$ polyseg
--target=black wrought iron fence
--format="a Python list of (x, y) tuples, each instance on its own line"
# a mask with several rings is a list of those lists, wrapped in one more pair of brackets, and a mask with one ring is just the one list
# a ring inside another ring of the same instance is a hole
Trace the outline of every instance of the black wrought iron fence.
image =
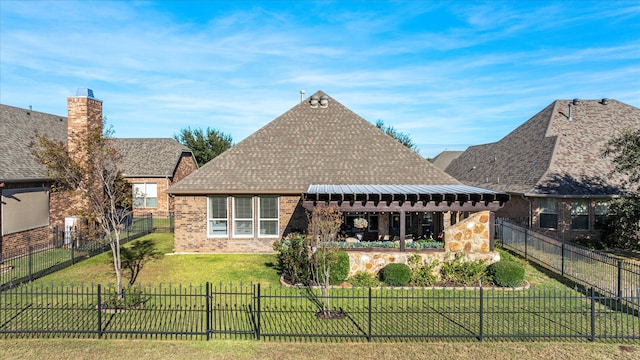
[(640, 290), (640, 265), (604, 254), (597, 253), (589, 249), (577, 245), (569, 244), (519, 225), (512, 223), (505, 219), (496, 219), (496, 234), (502, 247), (519, 254), (529, 260), (572, 280), (589, 287), (593, 287), (601, 292), (622, 298)]
[[(79, 261), (104, 252), (110, 250), (109, 244), (99, 240), (82, 237), (78, 231), (74, 229), (66, 231), (62, 228), (52, 228), (53, 234), (52, 241), (33, 245), (29, 242), (23, 247), (13, 251), (4, 252), (0, 260), (0, 291), (20, 283), (30, 281), (74, 264)], [(153, 217), (149, 215), (143, 217), (133, 218), (125, 226), (121, 234), (121, 244), (153, 232)]]
[[(459, 290), (442, 289), (368, 288), (332, 289), (326, 298), (320, 289), (277, 287), (262, 287), (258, 285), (212, 285), (208, 283), (200, 286), (172, 286), (139, 288), (127, 292), (121, 302), (115, 301), (114, 290), (100, 285), (63, 287), (23, 286), (10, 289), (0, 294), (0, 338), (36, 338), (43, 337), (184, 339), (206, 340), (216, 338), (278, 341), (359, 342), (413, 341), (567, 340), (581, 342), (608, 341), (638, 343), (640, 339), (640, 317), (637, 310), (623, 304), (640, 302), (638, 294), (625, 298), (623, 303), (618, 298), (596, 292), (594, 288), (584, 291), (567, 288), (535, 288), (523, 290), (478, 288)], [(326, 303), (330, 304), (331, 316), (321, 316)]]

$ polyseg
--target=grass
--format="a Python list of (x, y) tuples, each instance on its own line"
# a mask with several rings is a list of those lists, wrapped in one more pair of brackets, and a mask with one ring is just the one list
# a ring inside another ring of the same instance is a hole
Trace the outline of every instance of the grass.
[[(197, 285), (207, 282), (214, 284), (260, 283), (266, 285), (279, 285), (279, 275), (276, 270), (277, 258), (275, 254), (173, 254), (173, 233), (152, 233), (139, 239), (150, 239), (155, 243), (158, 250), (164, 255), (161, 259), (150, 262), (145, 266), (138, 278), (137, 284), (144, 285), (172, 284)], [(84, 260), (72, 266), (56, 272), (35, 281), (34, 284), (76, 284), (83, 283), (104, 284), (115, 283), (115, 276), (111, 262), (110, 251)], [(510, 259), (522, 263), (525, 267), (525, 278), (532, 286), (553, 287), (564, 286), (556, 276), (502, 249), (497, 249), (500, 253), (502, 258)]]
[(184, 360), (199, 359), (225, 360), (274, 359), (286, 360), (291, 359), (357, 359), (361, 360), (424, 359), (442, 360), (447, 359), (489, 359), (502, 360), (513, 359), (522, 360), (545, 359), (549, 360), (562, 359), (638, 359), (640, 355), (640, 346), (608, 344), (581, 344), (577, 347), (575, 343), (521, 343), (517, 342), (503, 343), (397, 343), (379, 344), (360, 343), (350, 344), (282, 343), (212, 340), (208, 342), (196, 341), (95, 340), (57, 339), (12, 340), (0, 340), (0, 358), (7, 359), (71, 360), (81, 358), (96, 358), (106, 360), (116, 360), (132, 358), (139, 360), (159, 360), (180, 358)]
[[(137, 284), (144, 285), (172, 284), (197, 285), (209, 282), (216, 284), (221, 283), (248, 283), (279, 284), (279, 277), (275, 268), (278, 258), (273, 254), (259, 254), (251, 255), (229, 254), (195, 254), (173, 255), (173, 234), (167, 233), (153, 233), (140, 238), (153, 240), (158, 250), (165, 255), (160, 259), (147, 263), (138, 277)], [(34, 284), (74, 284), (85, 283), (104, 284), (115, 283), (115, 275), (111, 261), (110, 251), (90, 258), (70, 267), (36, 280)]]

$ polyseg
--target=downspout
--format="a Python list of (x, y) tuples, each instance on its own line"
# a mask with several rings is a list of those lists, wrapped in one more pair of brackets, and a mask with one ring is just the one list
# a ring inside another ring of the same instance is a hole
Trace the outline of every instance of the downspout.
[(523, 195), (523, 199), (527, 201), (529, 203), (528, 218), (528, 227), (531, 228), (532, 228), (532, 216), (533, 218), (532, 209), (532, 203), (530, 199), (524, 194)]

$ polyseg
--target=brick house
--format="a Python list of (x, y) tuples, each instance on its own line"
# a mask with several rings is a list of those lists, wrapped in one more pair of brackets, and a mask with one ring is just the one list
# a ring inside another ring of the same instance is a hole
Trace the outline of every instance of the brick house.
[(368, 221), (367, 240), (382, 240), (397, 238), (403, 245), (405, 237), (425, 235), (426, 231), (436, 231), (446, 226), (443, 214), (450, 212), (494, 210), (502, 206), (509, 196), (482, 189), (467, 187), (323, 92), (318, 91), (200, 168), (170, 188), (169, 193), (175, 196), (175, 227), (174, 252), (252, 253), (273, 251), (272, 243), (289, 232), (306, 230), (307, 212), (320, 203), (337, 204), (344, 213), (346, 227), (351, 228), (356, 217), (366, 217)]
[(598, 238), (608, 213), (607, 204), (610, 199), (625, 195), (623, 180), (619, 175), (610, 173), (614, 168), (611, 159), (602, 156), (606, 144), (610, 139), (620, 136), (625, 129), (640, 129), (640, 109), (612, 99), (592, 100), (556, 100), (530, 119), (497, 142), (470, 147), (446, 168), (446, 172), (467, 184), (509, 193), (512, 197), (505, 207), (496, 212), (496, 216), (509, 218), (567, 241), (576, 238)]
[[(50, 191), (50, 181), (45, 174), (45, 168), (31, 153), (37, 135), (45, 135), (50, 139), (65, 142), (72, 152), (78, 135), (89, 126), (102, 126), (102, 101), (94, 98), (91, 90), (79, 89), (77, 96), (68, 98), (68, 116), (64, 117), (0, 104), (0, 136), (3, 140), (0, 144), (0, 189), (2, 201), (0, 205), (0, 254), (4, 255), (27, 246), (51, 242), (52, 227), (64, 225), (65, 218), (76, 214), (73, 201), (67, 194)], [(198, 168), (191, 151), (173, 139), (116, 139), (116, 146), (124, 156), (122, 166), (124, 174), (137, 190), (144, 188), (146, 193), (138, 191), (139, 198), (134, 199), (137, 205), (136, 212), (151, 212), (163, 215), (172, 210), (173, 203), (166, 193), (167, 188)]]

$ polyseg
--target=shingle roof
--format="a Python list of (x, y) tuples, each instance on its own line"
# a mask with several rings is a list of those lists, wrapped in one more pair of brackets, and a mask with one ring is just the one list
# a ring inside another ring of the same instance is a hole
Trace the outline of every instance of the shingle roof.
[(174, 139), (170, 138), (115, 138), (115, 147), (124, 155), (120, 167), (125, 177), (172, 177), (183, 152), (191, 153), (191, 150)]
[[(306, 99), (206, 164), (171, 188), (169, 192), (174, 194), (261, 193), (302, 194), (310, 184), (432, 184), (448, 185), (461, 183), (435, 166), (329, 96), (327, 108), (319, 106), (312, 108)], [(314, 96), (328, 96), (319, 90)]]
[(11, 181), (45, 180), (45, 167), (32, 155), (31, 144), (35, 143), (37, 134), (45, 135), (54, 140), (65, 141), (67, 134), (67, 118), (55, 115), (0, 104), (0, 182)]
[[(0, 104), (0, 155), (0, 181), (17, 181), (42, 180), (46, 179), (45, 169), (33, 155), (31, 151), (31, 144), (36, 141), (36, 134), (46, 135), (49, 139), (67, 142), (67, 117), (43, 113)], [(122, 169), (126, 177), (159, 177), (172, 176), (182, 152), (191, 152), (189, 148), (170, 138), (158, 139), (116, 139), (116, 147), (123, 153)]]
[(435, 165), (435, 166), (442, 170), (446, 169), (449, 164), (463, 153), (463, 151), (443, 151), (430, 161)]
[(602, 152), (607, 141), (620, 135), (624, 129), (640, 129), (640, 109), (614, 100), (603, 101), (599, 100), (582, 100), (576, 106), (572, 106), (572, 121), (568, 120), (569, 106), (570, 100), (557, 100), (497, 142), (470, 147), (447, 167), (447, 172), (466, 184), (515, 193), (530, 194), (575, 195), (611, 195), (623, 193), (620, 176), (612, 175), (613, 164), (610, 158), (603, 157)]

